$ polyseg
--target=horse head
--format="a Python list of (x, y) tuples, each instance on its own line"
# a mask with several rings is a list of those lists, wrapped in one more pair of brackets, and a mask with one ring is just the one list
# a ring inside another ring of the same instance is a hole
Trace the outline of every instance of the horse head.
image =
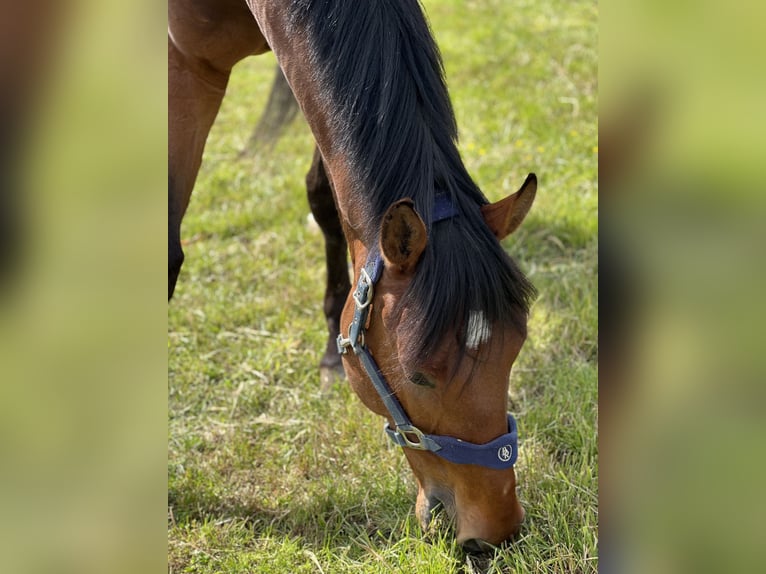
[[(447, 332), (422, 355), (412, 350), (424, 348), (412, 339), (424, 333), (416, 324), (430, 321), (428, 306), (414, 309), (414, 299), (407, 296), (418, 274), (426, 272), (419, 266), (433, 237), (433, 228), (442, 222), (431, 221), (430, 230), (410, 199), (394, 202), (382, 218), (377, 244), (368, 249), (360, 242), (351, 243), (357, 289), (349, 295), (342, 315), (340, 345), (345, 371), (354, 390), (368, 408), (388, 419), (387, 431), (396, 444), (401, 445), (418, 484), (416, 511), (423, 528), (428, 526), (433, 511), (440, 503), (455, 520), (458, 542), (470, 550), (481, 550), (509, 539), (517, 533), (525, 514), (517, 497), (513, 465), (516, 455), (515, 423), (506, 411), (510, 371), (525, 339), (526, 312), (514, 322), (490, 321), (484, 309), (472, 309), (463, 315), (463, 324)], [(536, 178), (531, 174), (519, 191), (498, 202), (480, 207), (484, 224), (498, 242), (515, 230), (525, 217), (533, 201), (536, 189)], [(451, 286), (449, 276), (421, 277), (433, 285), (433, 298)], [(446, 221), (458, 215), (448, 210), (441, 218)], [(486, 279), (477, 275), (472, 281), (480, 282)]]

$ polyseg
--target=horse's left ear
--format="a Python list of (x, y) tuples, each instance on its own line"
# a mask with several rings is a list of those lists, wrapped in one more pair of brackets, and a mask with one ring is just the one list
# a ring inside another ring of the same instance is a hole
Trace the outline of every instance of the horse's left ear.
[(487, 225), (497, 238), (501, 240), (511, 234), (523, 221), (532, 205), (536, 194), (537, 180), (534, 173), (528, 175), (525, 181), (519, 190), (513, 194), (495, 203), (482, 206), (481, 211)]
[(414, 269), (427, 244), (427, 230), (425, 224), (415, 210), (413, 202), (409, 199), (403, 199), (391, 205), (383, 217), (381, 229), (380, 246), (385, 265), (402, 273), (411, 273)]

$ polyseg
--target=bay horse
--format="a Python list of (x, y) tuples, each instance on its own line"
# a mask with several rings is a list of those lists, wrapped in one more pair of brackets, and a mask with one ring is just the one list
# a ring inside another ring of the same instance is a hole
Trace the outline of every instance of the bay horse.
[[(416, 515), (425, 529), (435, 508), (441, 504), (455, 521), (457, 542), (469, 551), (485, 551), (516, 535), (525, 514), (517, 498), (514, 465), (518, 451), (515, 421), (506, 411), (510, 370), (526, 337), (527, 314), (535, 290), (498, 242), (515, 230), (527, 214), (536, 193), (536, 177), (531, 173), (517, 192), (491, 205), (467, 173), (457, 148), (457, 126), (445, 82), (442, 60), (418, 0), (170, 0), (168, 4), (169, 161), (169, 298), (173, 291), (183, 259), (179, 231), (200, 164), (205, 141), (223, 98), (232, 66), (243, 58), (272, 50), (313, 133), (318, 148), (307, 179), (310, 207), (326, 238), (327, 280), (324, 308), (330, 335), (321, 368), (343, 368), (352, 388), (368, 408), (385, 418), (387, 435), (402, 448), (418, 484)], [(346, 255), (351, 253), (355, 290), (350, 289)]]

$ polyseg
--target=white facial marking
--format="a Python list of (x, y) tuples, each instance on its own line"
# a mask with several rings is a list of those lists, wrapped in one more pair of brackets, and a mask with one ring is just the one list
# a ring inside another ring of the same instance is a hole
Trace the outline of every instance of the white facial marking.
[(466, 344), (468, 348), (476, 350), (483, 343), (489, 340), (491, 333), (491, 328), (485, 317), (483, 312), (479, 311), (471, 311), (469, 317), (466, 335)]

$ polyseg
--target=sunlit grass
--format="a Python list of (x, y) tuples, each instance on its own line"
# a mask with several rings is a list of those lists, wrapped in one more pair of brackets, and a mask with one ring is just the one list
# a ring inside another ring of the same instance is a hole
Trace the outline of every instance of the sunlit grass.
[(596, 3), (586, 2), (425, 1), (444, 58), (461, 134), (461, 150), (471, 173), (491, 200), (515, 191), (531, 170), (540, 178), (537, 201), (524, 225), (505, 245), (541, 291), (530, 318), (528, 340), (513, 370), (509, 403), (520, 424), (519, 493), (528, 515), (519, 542), (489, 558), (463, 555), (446, 520), (432, 532), (422, 533), (413, 515), (415, 485), (402, 454), (385, 443), (380, 418), (368, 412), (345, 385), (337, 385), (329, 396), (320, 395), (317, 365), (327, 337), (321, 308), (324, 274), (322, 237), (305, 224), (308, 208), (303, 179), (310, 162), (313, 141), (304, 123), (295, 121), (275, 149), (255, 157), (237, 159), (261, 113), (273, 75), (274, 56), (266, 55), (240, 64), (231, 80), (229, 93), (209, 139), (204, 163), (183, 229), (187, 257), (169, 313), (169, 504), (169, 562), (172, 572), (583, 572), (596, 570), (598, 457), (597, 452), (597, 70)]

